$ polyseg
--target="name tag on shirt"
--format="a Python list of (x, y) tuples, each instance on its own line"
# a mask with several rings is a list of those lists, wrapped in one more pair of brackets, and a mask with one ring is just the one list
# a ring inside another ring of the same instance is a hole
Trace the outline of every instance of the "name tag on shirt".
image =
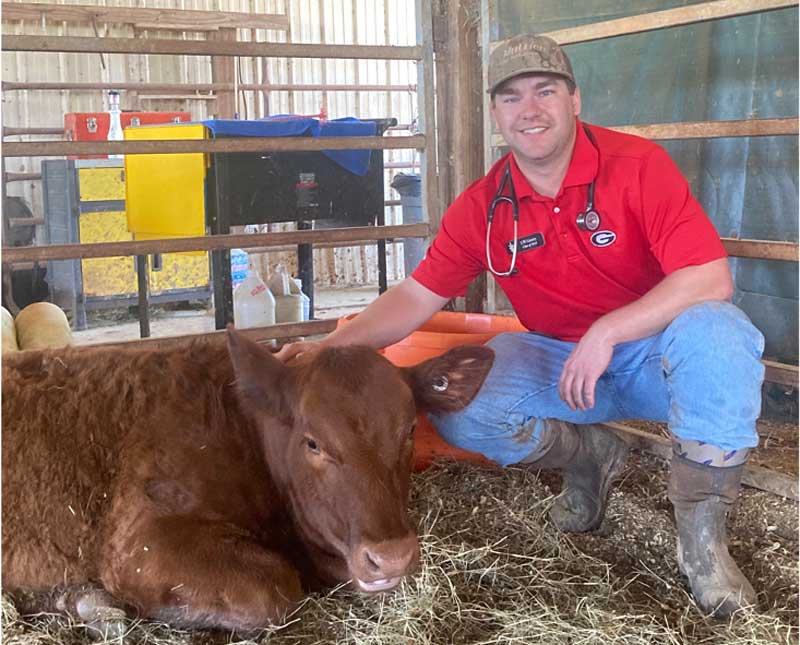
[[(517, 248), (517, 254), (535, 249), (543, 246), (545, 242), (543, 234), (541, 232), (537, 232), (528, 236), (518, 239)], [(506, 242), (505, 246), (509, 255), (513, 254), (514, 248), (513, 240), (511, 240)]]

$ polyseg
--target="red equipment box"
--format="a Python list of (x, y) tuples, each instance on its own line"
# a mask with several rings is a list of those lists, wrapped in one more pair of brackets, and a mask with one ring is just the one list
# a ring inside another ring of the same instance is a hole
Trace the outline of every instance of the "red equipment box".
[[(103, 141), (107, 140), (110, 123), (110, 114), (106, 112), (92, 112), (88, 113), (66, 113), (64, 119), (64, 138), (69, 141)], [(189, 112), (148, 112), (122, 111), (120, 117), (122, 129), (133, 126), (188, 122), (192, 120)], [(106, 155), (82, 155), (78, 156), (70, 155), (68, 159), (106, 158)]]

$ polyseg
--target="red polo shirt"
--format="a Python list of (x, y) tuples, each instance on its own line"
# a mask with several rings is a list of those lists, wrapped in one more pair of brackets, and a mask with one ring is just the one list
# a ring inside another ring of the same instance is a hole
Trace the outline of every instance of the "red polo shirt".
[[(487, 211), (509, 162), (519, 205), (519, 240), (515, 276), (494, 278), (506, 294), (521, 322), (529, 329), (569, 341), (578, 341), (596, 319), (641, 297), (672, 271), (726, 257), (719, 235), (698, 202), (692, 196), (686, 179), (663, 149), (649, 140), (590, 125), (597, 147), (591, 143), (578, 120), (575, 149), (563, 183), (554, 199), (539, 195), (526, 180), (510, 153), (498, 161), (485, 177), (468, 187), (450, 206), (443, 218), (440, 230), (412, 277), (427, 288), (446, 298), (463, 295), (469, 283), (488, 266), (486, 258)], [(510, 268), (513, 233), (512, 207), (507, 203), (498, 204), (491, 230), (490, 247), (494, 269), (502, 273)], [(576, 224), (576, 216), (585, 209), (589, 184), (596, 176), (595, 207), (601, 218), (597, 231), (583, 231)]]

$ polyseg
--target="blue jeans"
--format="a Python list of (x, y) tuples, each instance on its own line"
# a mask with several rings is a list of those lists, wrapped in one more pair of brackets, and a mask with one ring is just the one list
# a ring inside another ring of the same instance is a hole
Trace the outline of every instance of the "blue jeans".
[(453, 414), (429, 415), (441, 436), (450, 444), (480, 453), (502, 465), (518, 463), (535, 450), (543, 432), (543, 419), (558, 419), (578, 424), (585, 424), (636, 418), (668, 423), (670, 432), (679, 439), (705, 442), (726, 451), (758, 446), (755, 422), (760, 412), (764, 367), (760, 360), (764, 345), (763, 337), (740, 309), (727, 302), (711, 301), (687, 308), (657, 335), (616, 346), (608, 369), (597, 382), (593, 409), (572, 411), (559, 397), (558, 384), (563, 364), (576, 344), (528, 332), (500, 334), (488, 343), (496, 353), (494, 365), (476, 398), (464, 409)]

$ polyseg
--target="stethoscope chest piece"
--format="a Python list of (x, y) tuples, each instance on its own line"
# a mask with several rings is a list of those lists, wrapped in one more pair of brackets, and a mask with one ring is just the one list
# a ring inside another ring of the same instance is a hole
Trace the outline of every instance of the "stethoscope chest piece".
[(600, 225), (600, 215), (593, 209), (589, 209), (578, 214), (576, 221), (577, 225), (581, 230), (594, 231), (598, 229)]

